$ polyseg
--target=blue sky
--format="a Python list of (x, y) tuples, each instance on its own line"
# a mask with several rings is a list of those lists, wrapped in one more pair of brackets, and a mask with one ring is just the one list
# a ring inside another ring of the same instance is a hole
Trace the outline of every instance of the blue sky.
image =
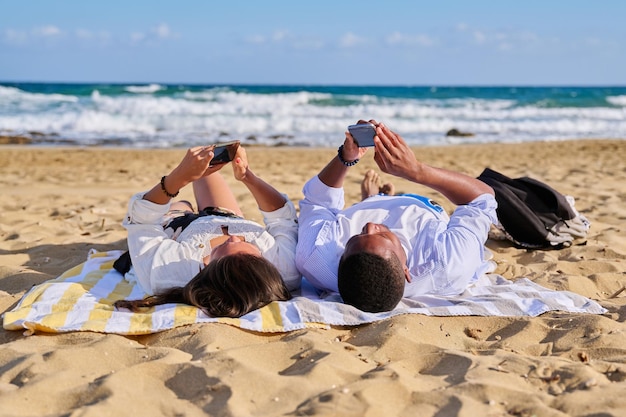
[(208, 1), (109, 0), (105, 1), (28, 1), (0, 0), (0, 81), (124, 82), (272, 84), (459, 85), (626, 85), (626, 0), (587, 1), (569, 0), (482, 1), (478, 0), (293, 1)]

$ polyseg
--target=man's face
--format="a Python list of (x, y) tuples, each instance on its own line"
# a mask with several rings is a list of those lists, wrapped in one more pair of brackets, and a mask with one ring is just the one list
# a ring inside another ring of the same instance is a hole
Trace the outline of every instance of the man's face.
[(397, 236), (385, 225), (370, 222), (365, 225), (360, 233), (351, 237), (346, 244), (345, 250), (343, 256), (349, 256), (353, 254), (364, 252), (380, 256), (386, 259), (390, 257), (392, 253), (396, 255), (402, 264), (406, 267), (407, 257)]

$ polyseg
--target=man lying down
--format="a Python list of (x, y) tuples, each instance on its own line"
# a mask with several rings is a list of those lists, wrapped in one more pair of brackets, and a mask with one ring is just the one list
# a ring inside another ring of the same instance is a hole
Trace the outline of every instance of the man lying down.
[(418, 160), (404, 140), (382, 123), (370, 120), (375, 129), (374, 146), (374, 159), (381, 171), (432, 188), (458, 206), (450, 218), (442, 207), (423, 197), (411, 194), (394, 195), (392, 185), (380, 186), (377, 174), (371, 171), (366, 174), (362, 184), (362, 201), (344, 209), (343, 183), (348, 171), (367, 152), (367, 148), (360, 147), (349, 132), (335, 157), (314, 177), (305, 184), (300, 209), (296, 265), (305, 278), (318, 289), (339, 292), (344, 302), (367, 312), (380, 312), (393, 310), (402, 298), (425, 294), (442, 295), (458, 295), (481, 275), (490, 271), (492, 264), (485, 260), (485, 244), (491, 224), (497, 223), (496, 202), (492, 188), (478, 179), (456, 172), (430, 166)]

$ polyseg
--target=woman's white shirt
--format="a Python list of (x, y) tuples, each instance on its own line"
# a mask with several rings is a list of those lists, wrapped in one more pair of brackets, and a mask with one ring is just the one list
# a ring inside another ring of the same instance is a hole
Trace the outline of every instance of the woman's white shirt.
[(210, 240), (223, 235), (222, 226), (227, 226), (229, 235), (244, 236), (246, 241), (255, 245), (264, 257), (278, 268), (288, 289), (293, 290), (300, 286), (301, 275), (295, 267), (295, 255), (298, 227), (296, 210), (292, 202), (287, 198), (284, 206), (272, 212), (262, 212), (265, 227), (251, 220), (212, 215), (200, 217), (189, 224), (182, 232), (164, 228), (165, 217), (169, 210), (170, 204), (161, 205), (143, 199), (144, 193), (138, 193), (131, 198), (123, 225), (128, 230), (128, 246), (133, 266), (126, 279), (137, 281), (146, 293), (154, 294), (173, 287), (183, 287), (204, 267), (203, 258), (211, 254)]

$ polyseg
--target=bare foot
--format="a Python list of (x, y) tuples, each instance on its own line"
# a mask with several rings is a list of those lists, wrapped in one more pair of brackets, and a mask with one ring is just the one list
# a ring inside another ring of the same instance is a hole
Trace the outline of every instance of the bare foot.
[(370, 169), (365, 174), (363, 179), (361, 183), (361, 191), (362, 201), (369, 197), (378, 194), (380, 190), (380, 179), (378, 173)]

